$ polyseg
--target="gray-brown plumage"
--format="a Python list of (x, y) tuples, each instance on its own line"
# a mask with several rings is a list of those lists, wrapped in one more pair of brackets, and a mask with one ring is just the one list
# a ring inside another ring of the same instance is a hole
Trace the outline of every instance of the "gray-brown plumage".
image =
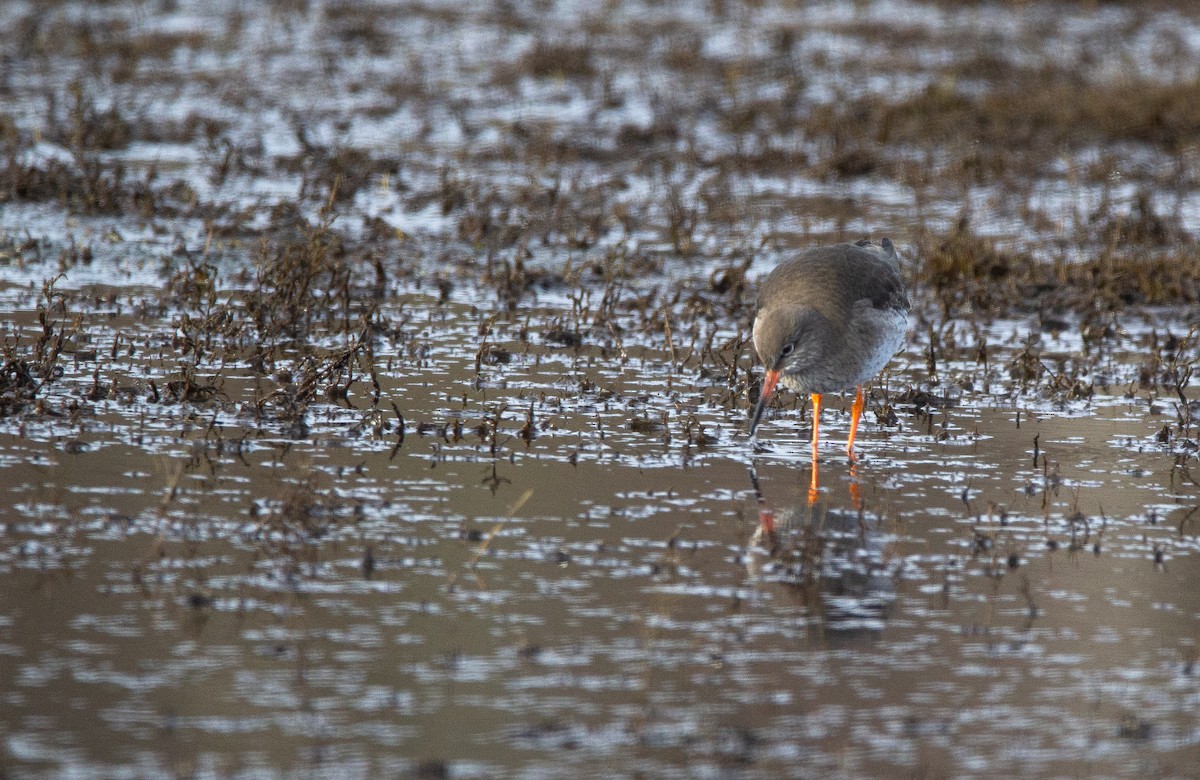
[(862, 407), (862, 384), (878, 374), (904, 342), (910, 308), (893, 243), (885, 238), (878, 247), (867, 240), (810, 249), (774, 268), (761, 284), (753, 333), (755, 349), (767, 372), (749, 429), (753, 435), (777, 383), (814, 397), (814, 455), (816, 450), (820, 394), (857, 388), (847, 451), (851, 450)]

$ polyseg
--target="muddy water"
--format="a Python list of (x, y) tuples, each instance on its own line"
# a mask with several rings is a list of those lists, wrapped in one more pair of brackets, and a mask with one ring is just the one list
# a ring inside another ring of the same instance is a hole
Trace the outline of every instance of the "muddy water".
[[(854, 138), (845, 127), (796, 124), (853, 98), (986, 93), (989, 73), (1074, 65), (1094, 75), (1144, 71), (1168, 79), (1200, 49), (1197, 20), (1163, 8), (913, 3), (645, 5), (627, 0), (593, 16), (568, 3), (484, 7), (274, 3), (261, 15), (234, 3), (3, 4), (0, 138), (6, 145), (0, 226), (0, 774), (24, 777), (536, 776), (769, 777), (1195, 776), (1200, 756), (1200, 465), (1196, 458), (1200, 341), (1190, 300), (1044, 306), (958, 294), (959, 286), (1000, 284), (1005, 270), (965, 281), (929, 277), (922, 236), (960, 223), (1065, 272), (1109, 243), (1149, 259), (1195, 242), (1200, 185), (1194, 145), (1072, 138), (1006, 170), (972, 139)], [(845, 456), (849, 400), (827, 398), (817, 492), (810, 495), (809, 412), (784, 392), (752, 445), (744, 431), (756, 371), (746, 342), (755, 281), (793, 248), (889, 233), (903, 252), (915, 307), (908, 343), (873, 388), (854, 464)], [(272, 256), (345, 261), (292, 298), (274, 295)], [(319, 294), (345, 268), (346, 300)], [(1187, 112), (1162, 110), (1155, 128)]]
[[(402, 773), (442, 766), (452, 776), (576, 773), (881, 775), (1127, 773), (1185, 776), (1196, 748), (1197, 525), (1200, 490), (1156, 435), (1166, 410), (1120, 392), (1064, 404), (976, 392), (933, 414), (900, 404), (895, 426), (869, 421), (854, 470), (840, 449), (849, 414), (835, 401), (826, 410), (819, 499), (808, 504), (807, 422), (782, 407), (766, 425), (755, 457), (744, 433), (745, 408), (727, 409), (706, 395), (697, 371), (678, 369), (663, 352), (605, 367), (581, 350), (531, 348), (479, 376), (464, 358), (479, 315), (463, 305), (443, 305), (423, 370), (382, 372), (385, 393), (412, 419), (450, 421), (502, 409), (496, 455), (489, 436), (407, 432), (354, 430), (362, 414), (344, 405), (313, 409), (305, 437), (261, 433), (231, 456), (239, 429), (235, 403), (202, 411), (120, 399), (101, 402), (93, 417), (5, 423), (2, 632), (3, 725), (9, 765), (37, 769), (73, 765), (93, 774)], [(886, 378), (893, 389), (924, 363), (917, 338)], [(84, 362), (63, 382), (63, 401), (94, 380)], [(684, 415), (707, 433), (707, 443), (688, 442)], [(536, 434), (521, 436), (532, 405)], [(90, 331), (104, 352), (106, 329)]]

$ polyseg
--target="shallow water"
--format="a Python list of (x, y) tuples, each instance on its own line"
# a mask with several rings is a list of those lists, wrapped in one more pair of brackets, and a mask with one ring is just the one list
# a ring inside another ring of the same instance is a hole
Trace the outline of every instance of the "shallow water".
[[(585, 772), (688, 774), (829, 772), (849, 775), (1096, 772), (1183, 775), (1196, 746), (1196, 575), (1200, 490), (1169, 447), (1155, 441), (1165, 410), (1116, 393), (1065, 405), (973, 393), (930, 417), (901, 408), (898, 426), (866, 425), (853, 473), (839, 445), (848, 415), (835, 401), (825, 411), (820, 499), (808, 506), (807, 425), (783, 409), (761, 429), (761, 453), (752, 459), (741, 409), (726, 409), (706, 397), (694, 371), (675, 371), (662, 353), (614, 370), (562, 349), (518, 355), (476, 385), (460, 359), (474, 319), (451, 304), (444, 327), (428, 331), (430, 362), (422, 372), (383, 372), (384, 390), (414, 420), (469, 419), (503, 408), (496, 456), (479, 436), (381, 435), (351, 430), (360, 414), (331, 407), (313, 411), (309, 435), (295, 439), (265, 431), (231, 457), (239, 429), (234, 413), (109, 400), (79, 423), (7, 420), (2, 434), (7, 505), (0, 562), (7, 584), (1, 599), (6, 750), (19, 767), (78, 765), (93, 774), (336, 772), (398, 773), (432, 760), (456, 776)], [(904, 384), (920, 345), (899, 357), (888, 383)], [(684, 414), (717, 439), (705, 446), (687, 443)], [(527, 443), (519, 434), (531, 404), (538, 431)], [(664, 415), (666, 427), (645, 432), (629, 422)], [(586, 377), (606, 390), (578, 393)], [(760, 532), (768, 516), (777, 536)]]
[[(1051, 61), (1057, 46), (1092, 51), (1101, 62), (1153, 60), (1154, 32), (1174, 28), (1183, 47), (1197, 47), (1195, 20), (1104, 6), (1040, 31), (1046, 12), (982, 4), (963, 11), (905, 3), (672, 9), (623, 2), (605, 19), (580, 19), (575, 5), (518, 4), (485, 12), (403, 5), (359, 25), (346, 9), (276, 3), (260, 17), (231, 4), (64, 4), (49, 11), (14, 2), (0, 12), (10, 57), (39, 66), (4, 72), (5, 114), (22, 129), (48, 124), (44, 99), (90, 65), (126, 68), (102, 43), (194, 32), (126, 73), (85, 82), (148, 138), (82, 156), (157, 175), (162, 213), (79, 208), (70, 198), (0, 202), (0, 306), (6, 359), (28, 359), (44, 333), (66, 333), (57, 373), (40, 379), (31, 401), (0, 410), (0, 773), (82, 777), (198, 776), (1191, 777), (1200, 758), (1200, 465), (1196, 457), (1197, 380), (1167, 381), (1200, 359), (1194, 309), (1184, 306), (1069, 311), (945, 312), (929, 287), (913, 284), (914, 322), (907, 344), (873, 388), (853, 465), (844, 453), (849, 399), (826, 399), (817, 495), (810, 498), (809, 411), (784, 392), (751, 444), (745, 432), (752, 361), (746, 341), (754, 280), (796, 245), (890, 232), (915, 277), (913, 234), (954, 223), (968, 203), (982, 234), (1057, 260), (1065, 224), (1108, 196), (1126, 209), (1176, 161), (1155, 148), (1127, 157), (1127, 185), (1077, 181), (1074, 161), (1027, 182), (1032, 210), (1009, 203), (1011, 182), (918, 187), (910, 180), (728, 169), (714, 159), (776, 144), (816, 156), (829, 139), (731, 132), (723, 104), (784, 93), (788, 68), (759, 81), (783, 21), (800, 30), (788, 57), (806, 100), (926, 88), (976, 21), (995, 30), (987, 45), (1025, 63)], [(330, 232), (290, 223), (281, 205), (341, 229), (355, 272), (344, 313), (318, 297), (283, 328), (233, 332), (195, 325), (227, 304), (234, 319), (253, 320), (263, 244)], [(690, 137), (666, 141), (654, 161), (622, 158), (623, 145), (674, 112), (688, 115)], [(584, 74), (540, 74), (531, 45), (594, 45)], [(321, 162), (346, 149), (400, 161), (372, 167), (343, 202), (351, 173)], [(1192, 232), (1199, 185), (1185, 177), (1159, 196)], [(28, 165), (71, 156), (69, 141), (46, 139), (21, 152)], [(192, 115), (229, 123), (212, 138), (163, 129)], [(870, 38), (899, 19), (912, 49)], [(309, 402), (287, 404), (315, 371), (324, 390)], [(55, 52), (45, 42), (81, 24), (92, 32)], [(673, 64), (698, 56), (692, 91)], [(574, 149), (569, 165), (528, 139)], [(1097, 46), (1134, 27), (1124, 53)], [(268, 360), (238, 339), (272, 342)]]

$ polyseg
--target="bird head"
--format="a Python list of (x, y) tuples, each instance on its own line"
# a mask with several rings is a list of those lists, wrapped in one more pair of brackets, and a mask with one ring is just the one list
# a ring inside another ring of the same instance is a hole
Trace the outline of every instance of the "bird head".
[(837, 336), (824, 314), (812, 307), (783, 305), (760, 310), (754, 322), (753, 337), (755, 349), (766, 370), (762, 389), (751, 419), (750, 432), (752, 437), (778, 382), (784, 375), (800, 376), (821, 364), (829, 353), (837, 348)]

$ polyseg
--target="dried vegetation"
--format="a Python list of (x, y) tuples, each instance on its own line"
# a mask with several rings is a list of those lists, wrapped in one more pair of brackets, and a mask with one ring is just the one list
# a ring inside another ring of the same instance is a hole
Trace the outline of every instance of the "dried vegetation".
[[(435, 290), (442, 306), (461, 288), (490, 291), (492, 311), (480, 311), (480, 334), (508, 334), (505, 347), (482, 336), (475, 371), (510, 365), (513, 343), (627, 357), (629, 345), (649, 346), (718, 385), (730, 408), (752, 387), (746, 335), (754, 298), (752, 264), (815, 242), (889, 233), (909, 249), (909, 272), (929, 338), (929, 374), (957, 356), (948, 325), (1022, 316), (1081, 331), (1086, 345), (1110, 345), (1131, 307), (1200, 304), (1200, 246), (1191, 217), (1200, 188), (1198, 75), (1180, 64), (1191, 50), (1185, 36), (1162, 33), (1148, 53), (1132, 44), (1164, 29), (1153, 5), (1131, 3), (1086, 34), (1030, 21), (1015, 32), (971, 38), (969, 10), (932, 5), (930, 21), (898, 27), (867, 19), (758, 26), (752, 6), (718, 4), (710, 21), (748, 30), (738, 46), (713, 45), (703, 24), (658, 18), (631, 3), (568, 25), (516, 7), (466, 11), (410, 7), (405, 18), (425, 35), (455, 43), (467, 32), (495, 44), (469, 58), (453, 47), (420, 47), (395, 34), (395, 19), (380, 5), (278, 3), (263, 26), (232, 9), (198, 32), (167, 32), (114, 13), (76, 16), (39, 5), (11, 18), (10, 69), (41, 75), (29, 82), (0, 81), (8, 110), (0, 110), (0, 204), (56, 206), (73, 219), (104, 217), (174, 239), (161, 259), (165, 284), (139, 311), (167, 327), (173, 370), (136, 386), (147, 400), (204, 405), (230, 401), (226, 379), (252, 377), (255, 391), (237, 398), (250, 418), (281, 422), (300, 434), (309, 404), (363, 398), (380, 418), (379, 348), (420, 359), (413, 334), (394, 313), (401, 286)], [(46, 298), (39, 306), (42, 331), (6, 332), (0, 415), (27, 414), (54, 373), (73, 328)], [(1090, 393), (1087, 358), (1050, 372), (1033, 344), (1003, 363), (1009, 388), (1070, 399)], [(5, 237), (4, 262), (59, 272), (95, 262), (96, 240), (60, 242), (14, 233)], [(131, 151), (143, 144), (192, 150), (199, 161), (181, 174)], [(198, 99), (181, 118), (158, 110), (164, 95), (217, 88), (223, 112)], [(319, 25), (321, 49), (299, 61), (288, 53), (301, 21)], [(547, 292), (574, 302), (532, 326), (525, 310)], [(250, 50), (276, 66), (275, 82), (259, 83), (242, 68)], [(398, 128), (389, 144), (364, 143), (356, 121)], [(255, 124), (274, 112), (291, 138), (266, 144)], [(270, 180), (288, 182), (288, 196), (247, 198), (244, 190)], [(403, 214), (434, 215), (416, 235), (395, 226)], [(870, 197), (874, 189), (899, 195), (905, 206), (883, 208)], [(1038, 196), (1046, 189), (1089, 194), (1052, 202)], [(843, 57), (830, 39), (850, 41), (861, 56)], [(396, 203), (386, 214), (369, 207), (376, 198)], [(1155, 368), (1146, 381), (1178, 384)], [(887, 64), (885, 83), (862, 89)], [(288, 97), (309, 90), (303, 111)], [(200, 230), (187, 237), (175, 226), (184, 221)], [(86, 291), (73, 302), (88, 318)]]

